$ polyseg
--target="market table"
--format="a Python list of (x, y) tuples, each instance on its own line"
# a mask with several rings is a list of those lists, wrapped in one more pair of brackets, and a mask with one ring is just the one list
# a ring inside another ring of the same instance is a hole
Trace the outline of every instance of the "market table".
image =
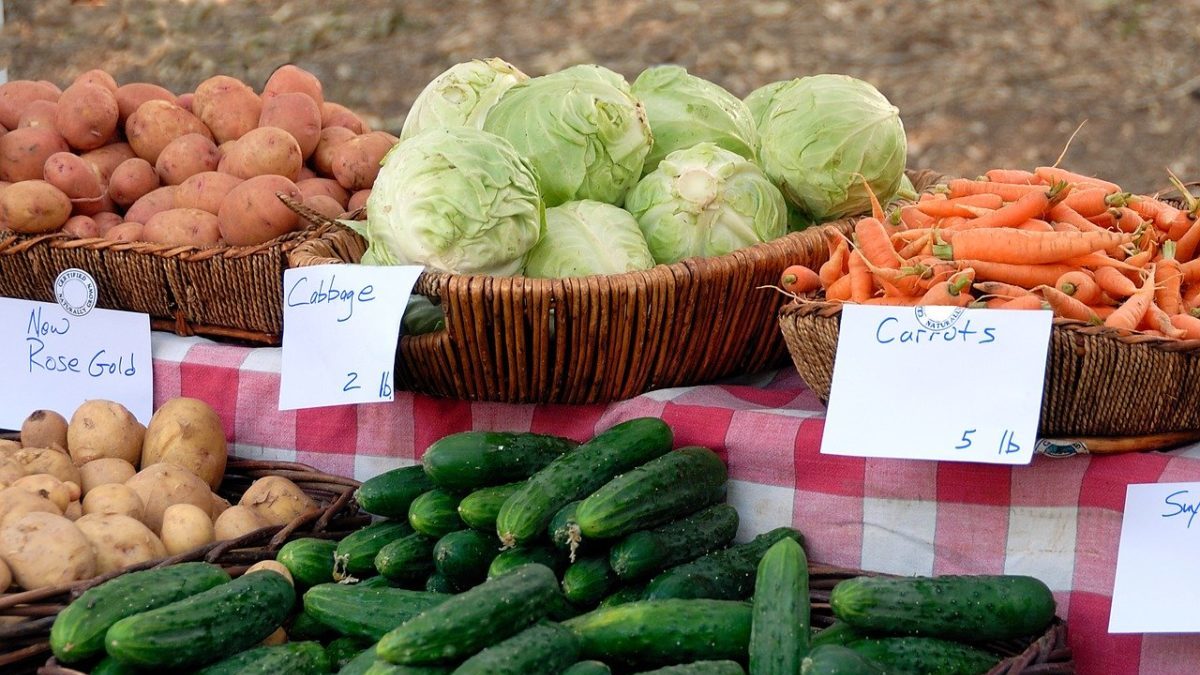
[(608, 406), (518, 405), (456, 401), (398, 392), (393, 403), (278, 412), (280, 350), (236, 347), (200, 339), (153, 333), (155, 405), (178, 395), (206, 400), (221, 416), (237, 456), (297, 461), (360, 479), (416, 460), (419, 451), (446, 434), (470, 429), (529, 430), (583, 439), (618, 422), (637, 416), (661, 416), (675, 429), (677, 445), (702, 444), (720, 452), (730, 464), (730, 500), (743, 516), (739, 539), (790, 522), (807, 534), (809, 555), (816, 562), (901, 574), (1005, 573), (1034, 575), (1052, 587), (1068, 625), (1079, 673), (1195, 674), (1200, 658), (1200, 635), (1109, 635), (1107, 629), (1126, 484), (1200, 480), (1200, 444), (1172, 451), (1109, 456), (1035, 457), (1031, 466), (1013, 467), (945, 462), (881, 460), (819, 455), (825, 408), (790, 368), (708, 385), (655, 391)]

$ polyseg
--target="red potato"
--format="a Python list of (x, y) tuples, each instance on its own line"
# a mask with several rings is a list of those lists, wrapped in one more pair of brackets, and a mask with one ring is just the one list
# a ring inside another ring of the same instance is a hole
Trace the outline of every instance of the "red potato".
[(213, 171), (206, 171), (192, 176), (180, 183), (175, 194), (175, 208), (185, 208), (200, 209), (215, 215), (219, 212), (220, 206), (228, 193), (244, 180), (230, 174)]
[(214, 137), (218, 143), (238, 139), (257, 126), (262, 109), (262, 101), (252, 89), (239, 80), (228, 76), (219, 75), (207, 79), (198, 86), (192, 103), (193, 111), (212, 131)]
[(0, 124), (9, 129), (17, 129), (22, 112), (33, 100), (40, 100), (57, 101), (61, 93), (56, 86), (49, 83), (24, 80), (14, 80), (0, 86)]
[(6, 227), (23, 234), (39, 234), (56, 231), (65, 224), (71, 214), (71, 202), (61, 190), (42, 180), (26, 180), (13, 184), (0, 193), (0, 227)]
[(219, 159), (217, 147), (212, 140), (199, 134), (187, 134), (172, 141), (162, 150), (155, 164), (155, 168), (162, 183), (169, 185), (178, 185), (192, 175), (217, 169)]
[(66, 152), (70, 149), (65, 141), (54, 129), (35, 127), (12, 130), (0, 137), (0, 179), (12, 182), (42, 179), (45, 162), (53, 153)]
[(146, 160), (139, 157), (134, 157), (123, 162), (113, 171), (109, 180), (108, 193), (114, 202), (123, 207), (129, 207), (145, 195), (160, 187), (159, 175), (153, 166)]
[(307, 164), (302, 166), (297, 176), (297, 181), (312, 179), (319, 177)]
[(347, 211), (354, 211), (365, 206), (371, 192), (371, 189), (364, 189), (353, 193), (347, 203)]
[(125, 215), (125, 221), (130, 222), (147, 223), (151, 217), (160, 212), (174, 208), (176, 186), (164, 186), (147, 193), (130, 206)]
[(196, 87), (192, 101), (193, 112), (199, 116), (204, 112), (215, 97), (228, 92), (249, 89), (248, 85), (234, 77), (223, 75), (218, 75), (207, 78)]
[(304, 206), (329, 219), (333, 220), (339, 218), (344, 212), (342, 205), (327, 195), (314, 195), (304, 199), (303, 206)]
[(336, 103), (325, 102), (322, 107), (322, 128), (334, 127), (338, 126), (348, 128), (356, 134), (362, 134), (370, 132), (368, 125), (356, 114), (344, 106)]
[(268, 79), (263, 88), (262, 98), (265, 102), (283, 93), (302, 93), (308, 95), (317, 105), (319, 110), (324, 101), (322, 84), (316, 76), (303, 69), (291, 64), (287, 64), (276, 69)]
[(104, 211), (96, 214), (90, 217), (97, 223), (101, 236), (105, 234), (111, 229), (124, 221), (121, 215), (110, 211)]
[(76, 77), (72, 84), (85, 83), (98, 85), (103, 87), (115, 95), (119, 88), (117, 83), (113, 77), (105, 71), (100, 69), (94, 69), (85, 72)]
[(100, 200), (104, 194), (104, 187), (99, 176), (91, 165), (75, 154), (68, 152), (58, 152), (47, 158), (43, 168), (43, 179), (61, 190), (74, 202), (78, 200)]
[(264, 100), (260, 117), (257, 124), (261, 127), (278, 127), (290, 133), (299, 143), (303, 157), (307, 159), (315, 150), (320, 138), (321, 128), (321, 113), (318, 105), (309, 95), (298, 92), (285, 92)]
[(110, 144), (82, 154), (81, 157), (96, 169), (103, 182), (107, 183), (116, 167), (126, 160), (137, 156), (131, 146), (124, 142)]
[(333, 150), (342, 143), (356, 137), (355, 133), (349, 129), (339, 126), (322, 128), (317, 148), (314, 152), (312, 159), (313, 166), (318, 174), (324, 176), (333, 176), (332, 168)]
[(299, 144), (293, 136), (285, 130), (274, 127), (259, 127), (244, 135), (228, 152), (222, 160), (223, 166), (220, 170), (242, 178), (250, 178), (262, 175), (276, 175), (285, 177), (291, 181), (296, 179), (303, 164), (303, 159)]
[(143, 241), (143, 234), (144, 224), (135, 222), (124, 222), (111, 228), (104, 233), (104, 238), (115, 241), (129, 242), (138, 241)]
[(198, 117), (174, 104), (158, 100), (151, 100), (144, 103), (126, 121), (125, 129), (129, 143), (137, 155), (149, 162), (154, 163), (163, 149), (174, 139), (190, 133), (197, 133), (212, 139), (212, 134), (208, 128)]
[(54, 129), (58, 106), (57, 102), (46, 100), (36, 100), (29, 103), (24, 110), (18, 123), (18, 128), (39, 127)]
[(336, 180), (318, 177), (298, 181), (296, 185), (305, 200), (313, 196), (320, 195), (328, 196), (343, 207), (347, 204), (349, 197), (349, 192), (339, 184)]
[(57, 102), (55, 125), (59, 133), (74, 148), (85, 151), (98, 148), (106, 144), (116, 134), (119, 118), (119, 111), (114, 92), (98, 84), (82, 82), (71, 85), (65, 90)]
[(194, 93), (189, 92), (187, 93), (181, 94), (175, 98), (176, 105), (190, 112), (193, 112)]
[(115, 93), (118, 105), (120, 120), (122, 124), (144, 103), (149, 100), (160, 100), (175, 103), (177, 98), (172, 92), (158, 85), (138, 82), (120, 86)]
[(300, 193), (296, 185), (286, 178), (275, 175), (263, 175), (247, 179), (228, 193), (218, 213), (222, 237), (231, 245), (239, 246), (263, 243), (298, 228), (300, 218), (278, 198), (276, 193), (281, 192), (293, 199), (300, 200)]
[(369, 189), (372, 185), (379, 172), (382, 159), (393, 146), (394, 142), (388, 135), (377, 132), (356, 137), (341, 144), (333, 150), (332, 165), (333, 176), (343, 187), (354, 190)]
[(82, 215), (77, 215), (69, 218), (63, 226), (62, 231), (65, 233), (77, 238), (99, 238), (101, 234), (100, 228), (97, 222), (91, 217)]
[(85, 215), (91, 217), (103, 212), (110, 212), (114, 211), (118, 208), (106, 191), (99, 199), (71, 200), (74, 208), (73, 215)]
[(157, 213), (146, 222), (143, 231), (144, 240), (157, 243), (202, 247), (215, 245), (219, 242), (221, 234), (216, 215), (199, 209), (189, 208), (174, 208)]

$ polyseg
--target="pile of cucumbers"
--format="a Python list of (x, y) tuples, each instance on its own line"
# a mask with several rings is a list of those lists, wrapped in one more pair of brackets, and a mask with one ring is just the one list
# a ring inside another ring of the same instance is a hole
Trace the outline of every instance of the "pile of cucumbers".
[[(583, 675), (607, 673), (710, 674), (827, 674), (983, 674), (1002, 658), (978, 646), (989, 641), (1031, 637), (1044, 631), (1054, 618), (1054, 599), (1043, 583), (1029, 577), (855, 578), (835, 586), (830, 603), (838, 622), (817, 632), (809, 626), (808, 566), (802, 533), (784, 526), (734, 546), (739, 514), (724, 501), (728, 470), (715, 452), (698, 446), (675, 449), (671, 429), (658, 418), (637, 418), (617, 425), (581, 445), (559, 437), (527, 433), (467, 432), (446, 437), (428, 448), (420, 465), (392, 470), (364, 482), (355, 495), (360, 508), (380, 519), (339, 541), (304, 538), (284, 544), (276, 558), (291, 574), (295, 589), (278, 573), (256, 572), (231, 580), (219, 567), (198, 563), (127, 574), (88, 591), (61, 614), (51, 635), (55, 655), (65, 663), (96, 663), (92, 672), (196, 671), (208, 674), (267, 673)], [(291, 641), (278, 646), (255, 646), (282, 625)]]

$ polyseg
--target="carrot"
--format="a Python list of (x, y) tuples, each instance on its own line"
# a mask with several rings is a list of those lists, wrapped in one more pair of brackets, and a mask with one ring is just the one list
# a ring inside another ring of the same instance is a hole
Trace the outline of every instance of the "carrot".
[(1170, 316), (1170, 321), (1175, 328), (1183, 332), (1183, 339), (1200, 339), (1200, 318), (1187, 314), (1177, 314)]
[(1108, 202), (1109, 192), (1102, 188), (1075, 189), (1062, 200), (1062, 204), (1083, 216), (1093, 216), (1102, 213), (1114, 204)]
[(1104, 292), (1113, 297), (1126, 298), (1134, 295), (1137, 291), (1136, 284), (1116, 269), (1111, 267), (1099, 267), (1092, 273), (1097, 284)]
[(1128, 265), (1138, 269), (1143, 268), (1153, 259), (1154, 255), (1153, 249), (1149, 249), (1140, 252), (1134, 255), (1129, 256), (1124, 262)]
[(872, 278), (863, 255), (860, 250), (855, 250), (850, 253), (849, 261), (850, 293), (850, 297), (853, 302), (860, 303), (864, 302), (873, 295), (873, 283)]
[(999, 183), (1006, 183), (1028, 185), (1041, 184), (1045, 183), (1042, 179), (1032, 172), (1023, 170), (1005, 169), (993, 169), (986, 172), (984, 175), (988, 181)]
[(986, 193), (996, 194), (1000, 196), (1006, 201), (1014, 201), (1027, 194), (1046, 191), (1046, 185), (1025, 185), (987, 181), (979, 181), (967, 179), (952, 179), (947, 183), (949, 197), (953, 198)]
[(831, 254), (828, 260), (820, 268), (818, 274), (823, 286), (828, 289), (836, 281), (846, 273), (846, 266), (849, 249), (848, 243), (843, 239)]
[(1077, 189), (1096, 188), (1102, 188), (1111, 193), (1120, 192), (1120, 187), (1114, 183), (1072, 172), (1056, 167), (1037, 167), (1033, 173), (1047, 183), (1064, 182), (1070, 184)]
[(901, 306), (915, 306), (920, 304), (921, 297), (909, 296), (884, 296), (870, 298), (862, 303), (868, 305)]
[(855, 175), (861, 180), (869, 198), (872, 208), (872, 217), (880, 221), (884, 221), (884, 212), (874, 192), (865, 176), (857, 172)]
[(968, 221), (964, 229), (977, 229), (1011, 227), (1017, 226), (1030, 219), (1040, 217), (1049, 207), (1052, 200), (1059, 194), (1057, 186), (1048, 190), (1041, 190), (1024, 195), (1015, 201), (987, 214)]
[(918, 205), (908, 205), (900, 208), (899, 212), (901, 221), (910, 229), (926, 228), (932, 225), (936, 220), (932, 217), (927, 215), (920, 210)]
[(933, 275), (928, 267), (919, 264), (898, 268), (883, 267), (872, 264), (870, 260), (863, 258), (863, 260), (874, 279), (874, 283), (884, 290), (886, 294), (904, 296), (918, 296), (924, 292), (925, 288), (921, 283), (924, 277)]
[(1152, 328), (1159, 330), (1168, 337), (1179, 339), (1186, 337), (1187, 332), (1176, 327), (1172, 321), (1171, 314), (1168, 313), (1156, 303), (1151, 303), (1148, 309), (1146, 319)]
[(920, 299), (920, 305), (943, 305), (963, 307), (970, 303), (973, 298), (968, 291), (974, 279), (974, 270), (968, 269), (959, 272), (947, 280), (934, 285)]
[(1056, 232), (1055, 228), (1045, 221), (1038, 219), (1029, 219), (1015, 228), (1019, 230), (1039, 232)]
[(1056, 316), (1098, 324), (1101, 322), (1086, 304), (1051, 286), (1040, 286), (1035, 290), (1040, 291), (1042, 296), (1051, 307)]
[(1064, 274), (1075, 269), (1069, 266), (1060, 264), (1038, 265), (1014, 264), (1000, 263), (981, 260), (955, 260), (955, 264), (964, 269), (969, 267), (974, 269), (978, 278), (985, 280), (1002, 282), (1030, 288), (1040, 285), (1052, 285)]
[(899, 257), (906, 260), (917, 255), (932, 243), (932, 234), (928, 233), (919, 238), (909, 242), (896, 253)]
[(1060, 232), (1076, 232), (1081, 231), (1079, 227), (1070, 223), (1059, 221), (1053, 221), (1051, 224), (1053, 231)]
[(786, 291), (799, 295), (813, 291), (821, 287), (821, 279), (817, 272), (803, 265), (792, 265), (785, 269), (781, 276), (780, 286)]
[(1044, 298), (1031, 293), (1024, 296), (1007, 300), (1006, 302), (1000, 304), (995, 308), (1002, 309), (1018, 309), (1031, 310), (1050, 309)]
[(851, 298), (851, 276), (848, 274), (838, 278), (830, 285), (826, 286), (826, 298), (831, 301), (849, 301)]
[(1109, 214), (1113, 217), (1115, 226), (1122, 231), (1130, 233), (1137, 232), (1146, 223), (1136, 211), (1127, 207), (1114, 207), (1109, 210)]
[(883, 267), (899, 267), (900, 261), (892, 244), (888, 233), (879, 220), (872, 217), (860, 219), (855, 225), (855, 235), (858, 245), (858, 249), (872, 264)]
[(1190, 220), (1189, 226), (1184, 234), (1177, 239), (1176, 254), (1178, 259), (1182, 261), (1192, 261), (1196, 256), (1197, 250), (1200, 245), (1200, 219)]
[(1093, 305), (1088, 308), (1102, 320), (1107, 319), (1117, 308), (1113, 306), (1105, 305)]
[(1073, 225), (1082, 231), (1089, 231), (1102, 230), (1105, 229), (1089, 220), (1071, 208), (1068, 204), (1061, 202), (1050, 207), (1048, 214), (1053, 221), (1059, 221)]
[(960, 216), (967, 217), (974, 215), (971, 211), (963, 207), (971, 207), (991, 209), (998, 209), (1003, 205), (1004, 201), (1000, 195), (988, 193), (984, 193), (951, 199), (934, 200), (919, 204), (914, 207), (922, 213), (932, 217)]
[[(1181, 264), (1181, 270), (1183, 274), (1183, 281), (1186, 283), (1193, 283), (1200, 280), (1200, 257)], [(1177, 248), (1177, 256), (1178, 254), (1178, 246)]]
[(1188, 289), (1183, 295), (1183, 303), (1186, 310), (1191, 311), (1200, 308), (1200, 284), (1196, 284), (1188, 288)]
[(978, 259), (1004, 263), (1027, 265), (1053, 263), (1105, 249), (1113, 245), (1130, 241), (1130, 235), (1110, 232), (1035, 232), (1016, 230), (1009, 228), (990, 228), (986, 230), (975, 229), (942, 233), (950, 243), (934, 246), (935, 255), (944, 259)]
[(1104, 320), (1104, 326), (1128, 330), (1134, 330), (1141, 323), (1154, 299), (1154, 276), (1153, 269), (1150, 269), (1143, 282), (1142, 286)]
[(1079, 256), (1062, 261), (1063, 263), (1077, 267), (1092, 269), (1098, 269), (1102, 267), (1110, 267), (1130, 271), (1137, 271), (1141, 268), (1120, 260), (1115, 259), (1104, 252), (1098, 251), (1083, 256)]
[(1175, 242), (1167, 241), (1162, 248), (1162, 254), (1155, 267), (1155, 304), (1168, 314), (1175, 314), (1183, 311), (1182, 290), (1182, 271), (1179, 263), (1175, 258)]
[(1170, 231), (1176, 224), (1176, 220), (1182, 215), (1186, 217), (1186, 213), (1171, 205), (1151, 197), (1138, 195), (1129, 198), (1127, 206), (1147, 220), (1152, 220), (1157, 228), (1164, 231)]
[(1031, 295), (1030, 291), (1022, 287), (1012, 284), (1008, 284), (996, 281), (982, 281), (974, 284), (974, 288), (984, 294), (1009, 299)]
[(1055, 288), (1060, 291), (1084, 304), (1095, 304), (1100, 298), (1101, 290), (1093, 275), (1084, 271), (1075, 271), (1065, 274), (1056, 281)]

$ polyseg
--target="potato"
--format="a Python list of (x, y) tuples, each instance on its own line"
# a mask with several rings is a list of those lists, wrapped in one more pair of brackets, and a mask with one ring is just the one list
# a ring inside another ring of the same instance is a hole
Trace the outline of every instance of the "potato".
[(175, 195), (175, 207), (200, 209), (216, 215), (224, 198), (233, 188), (242, 183), (243, 179), (228, 174), (215, 171), (205, 171), (191, 176), (178, 185)]
[(327, 176), (333, 175), (332, 167), (333, 151), (336, 146), (357, 136), (354, 132), (344, 127), (327, 127), (322, 129), (317, 147), (312, 157), (313, 166), (320, 175)]
[(66, 141), (54, 129), (37, 127), (28, 127), (23, 129), (12, 130), (0, 137), (0, 179), (12, 182), (41, 179), (46, 160), (56, 152), (67, 152), (69, 148)]
[(194, 92), (187, 92), (177, 96), (175, 100), (175, 104), (187, 111), (194, 112), (193, 110)]
[(22, 113), (32, 101), (39, 100), (57, 101), (61, 93), (55, 86), (47, 83), (24, 80), (15, 80), (0, 85), (0, 125), (11, 130), (17, 128)]
[(212, 134), (206, 125), (195, 115), (174, 104), (159, 100), (150, 100), (142, 104), (126, 121), (125, 130), (129, 143), (138, 156), (153, 164), (161, 152), (172, 140), (190, 133), (198, 133), (211, 139)]
[(130, 517), (118, 514), (93, 514), (84, 515), (75, 521), (75, 525), (89, 541), (95, 554), (97, 574), (106, 574), (135, 564), (165, 557), (167, 553), (162, 541), (142, 523)]
[(330, 197), (323, 195), (315, 195), (304, 200), (303, 205), (328, 219), (334, 220), (340, 217), (344, 211), (343, 207), (336, 201)]
[(172, 141), (161, 152), (155, 164), (155, 168), (163, 185), (178, 185), (189, 177), (198, 173), (216, 170), (219, 159), (216, 145), (210, 139), (198, 134), (187, 134)]
[(54, 476), (49, 474), (31, 474), (23, 477), (12, 483), (11, 487), (15, 487), (45, 498), (49, 500), (58, 507), (60, 511), (64, 511), (70, 502), (70, 491), (65, 484)]
[(131, 517), (140, 521), (145, 518), (145, 506), (137, 492), (127, 485), (114, 483), (109, 483), (94, 487), (84, 495), (82, 502), (82, 514), (118, 514)]
[(220, 541), (234, 539), (269, 525), (253, 510), (247, 507), (238, 505), (229, 507), (214, 520), (214, 541)]
[(161, 531), (163, 513), (169, 506), (179, 503), (188, 503), (210, 512), (211, 506), (210, 490), (205, 482), (186, 469), (174, 464), (160, 462), (144, 468), (137, 474), (126, 481), (125, 485), (134, 489), (142, 499), (145, 509), (143, 521), (156, 533)]
[(277, 175), (295, 180), (304, 161), (299, 144), (293, 136), (285, 130), (275, 127), (260, 127), (250, 131), (240, 138), (221, 160), (221, 171), (246, 179), (262, 175)]
[(319, 106), (324, 102), (321, 82), (315, 75), (293, 64), (286, 64), (276, 69), (268, 79), (263, 88), (262, 100), (267, 101), (281, 94), (288, 93), (302, 93), (307, 95)]
[(110, 144), (82, 154), (81, 158), (95, 168), (104, 183), (108, 183), (114, 170), (123, 162), (136, 156), (131, 147), (128, 143), (121, 142)]
[(40, 234), (60, 230), (71, 214), (71, 202), (63, 192), (43, 180), (25, 180), (12, 185), (0, 193), (0, 227), (7, 227), (18, 233), (29, 234)]
[(231, 507), (230, 501), (214, 492), (211, 495), (211, 502), (212, 516), (214, 520)]
[(139, 460), (145, 428), (122, 404), (102, 399), (87, 400), (76, 409), (68, 425), (67, 446), (72, 458), (80, 465), (104, 457), (116, 457), (133, 464)]
[(163, 87), (154, 84), (140, 83), (131, 83), (118, 87), (115, 94), (118, 105), (120, 120), (122, 124), (128, 117), (134, 113), (141, 104), (149, 100), (161, 100), (173, 103), (177, 100), (175, 95)]
[(319, 106), (309, 95), (298, 92), (284, 92), (264, 101), (263, 108), (258, 123), (260, 127), (277, 127), (289, 132), (299, 143), (303, 157), (307, 159), (314, 151), (320, 138), (321, 126), (321, 115)]
[(70, 456), (60, 450), (52, 448), (23, 448), (11, 455), (22, 467), (26, 474), (48, 473), (56, 477), (61, 481), (81, 484), (80, 472)]
[(215, 537), (213, 521), (208, 512), (190, 504), (174, 504), (164, 511), (161, 539), (169, 555), (175, 555), (213, 542)]
[(77, 500), (69, 503), (62, 515), (72, 521), (78, 520), (83, 514), (81, 502)]
[(228, 454), (226, 438), (220, 417), (209, 405), (199, 399), (181, 397), (168, 400), (159, 407), (148, 424), (141, 457), (142, 466), (147, 467), (160, 462), (167, 462), (183, 467), (201, 478), (214, 490), (218, 488), (224, 475)]
[(126, 222), (137, 222), (145, 224), (155, 214), (174, 207), (177, 186), (162, 186), (144, 195), (129, 207), (125, 215)]
[(218, 143), (238, 139), (256, 127), (262, 110), (262, 101), (254, 91), (243, 82), (229, 76), (219, 75), (208, 79), (197, 86), (192, 103), (193, 112), (209, 127)]
[(322, 106), (322, 124), (323, 128), (339, 126), (344, 127), (356, 134), (365, 134), (371, 130), (360, 117), (346, 107), (336, 103), (326, 102)]
[(0, 439), (0, 456), (6, 456), (21, 449), (22, 445), (18, 441), (6, 439)]
[(339, 145), (333, 150), (332, 165), (333, 174), (339, 184), (350, 190), (368, 189), (372, 186), (379, 172), (382, 159), (393, 146), (395, 142), (386, 135), (377, 132), (356, 137)]
[(4, 559), (0, 559), (0, 593), (6, 592), (12, 583), (12, 576), (11, 571), (3, 560)]
[(0, 529), (0, 556), (6, 561), (16, 581), (25, 591), (68, 584), (93, 577), (96, 571), (96, 556), (89, 541), (75, 524), (61, 515), (35, 511)]
[(103, 457), (86, 463), (79, 467), (81, 481), (80, 485), (83, 492), (88, 493), (100, 485), (113, 484), (122, 484), (136, 474), (136, 469), (131, 463), (123, 459), (112, 457)]
[(13, 483), (26, 475), (23, 467), (12, 458), (3, 454), (0, 458), (0, 489), (8, 487)]
[(85, 72), (76, 77), (72, 84), (84, 83), (88, 83), (101, 86), (115, 95), (119, 89), (118, 85), (112, 75), (101, 69), (94, 69)]
[(220, 231), (216, 216), (204, 210), (187, 208), (176, 208), (158, 212), (149, 218), (143, 229), (143, 237), (145, 241), (157, 243), (187, 246), (203, 247), (216, 245), (220, 240)]
[(143, 241), (143, 234), (144, 226), (142, 223), (130, 222), (123, 222), (111, 228), (104, 233), (104, 238), (115, 241), (128, 242)]
[(296, 185), (302, 196), (306, 200), (314, 196), (321, 195), (329, 197), (343, 207), (347, 204), (350, 193), (335, 180), (327, 178), (312, 178), (297, 182)]
[(92, 150), (105, 145), (114, 135), (117, 129), (119, 118), (119, 109), (114, 92), (100, 85), (81, 82), (69, 86), (60, 97), (57, 103), (55, 126), (59, 133), (72, 147), (81, 150)]
[(59, 413), (49, 410), (35, 410), (23, 421), (20, 431), (21, 445), (29, 447), (57, 447), (65, 450), (67, 446), (67, 420)]
[(66, 489), (67, 488), (70, 501), (79, 501), (82, 497), (82, 489), (79, 484), (71, 481), (66, 481), (62, 483)]
[(114, 212), (101, 212), (91, 216), (96, 223), (102, 236), (114, 227), (124, 222), (123, 217)]
[(246, 180), (228, 193), (218, 212), (222, 236), (229, 244), (238, 246), (262, 243), (297, 229), (300, 223), (299, 217), (278, 199), (276, 193), (281, 192), (293, 199), (299, 199), (299, 191), (291, 181), (281, 176), (263, 175)]
[(100, 200), (104, 194), (104, 188), (99, 175), (94, 168), (80, 157), (69, 152), (60, 152), (52, 155), (47, 159), (43, 167), (43, 179), (58, 188), (73, 202), (80, 200)]
[(51, 501), (47, 498), (17, 487), (11, 486), (0, 490), (0, 529), (20, 519), (29, 513), (40, 512), (61, 515), (61, 510)]
[(70, 217), (64, 225), (62, 229), (64, 233), (76, 238), (84, 239), (99, 238), (101, 234), (98, 224), (90, 216), (78, 215)]
[(294, 585), (294, 580), (288, 568), (278, 561), (267, 559), (254, 564), (247, 568), (244, 574), (248, 574), (263, 571), (267, 571), (279, 574), (287, 579), (289, 583)]
[(353, 193), (347, 203), (347, 211), (355, 211), (365, 206), (371, 192), (371, 189), (364, 189)]
[(285, 644), (288, 642), (288, 635), (285, 629), (281, 626), (272, 633), (268, 637), (263, 639), (259, 644), (261, 646), (277, 646)]
[(73, 208), (73, 214), (78, 215), (85, 215), (91, 217), (100, 213), (115, 211), (118, 207), (111, 199), (106, 191), (104, 195), (98, 199), (82, 200), (72, 200)]
[(18, 128), (40, 127), (41, 128), (56, 129), (55, 125), (58, 107), (56, 102), (47, 100), (37, 100), (30, 103), (24, 110), (18, 123)]
[(124, 207), (129, 207), (140, 198), (156, 189), (160, 186), (160, 178), (154, 166), (144, 159), (138, 157), (134, 157), (123, 162), (114, 169), (109, 180), (108, 193), (115, 203)]
[(239, 505), (251, 508), (269, 524), (285, 525), (296, 517), (318, 507), (316, 502), (294, 483), (288, 479), (280, 476), (267, 476), (254, 481), (241, 498)]

